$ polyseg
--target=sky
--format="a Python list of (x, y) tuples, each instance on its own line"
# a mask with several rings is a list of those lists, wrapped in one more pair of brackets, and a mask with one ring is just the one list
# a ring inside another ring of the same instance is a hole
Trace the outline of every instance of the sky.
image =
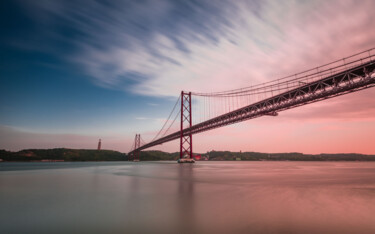
[[(97, 147), (98, 139), (102, 139), (102, 148), (128, 152), (132, 146), (136, 132), (146, 141), (150, 141), (162, 126), (181, 91), (213, 92), (244, 87), (269, 81), (314, 67), (375, 47), (375, 15), (371, 11), (375, 6), (375, 2), (371, 0), (293, 1), (250, 0), (246, 1), (204, 0), (198, 1), (178, 0), (106, 1), (84, 0), (68, 1), (46, 0), (1, 0), (0, 6), (0, 148), (14, 151), (31, 148), (53, 148), (60, 147), (93, 149)], [(194, 152), (217, 150), (266, 152), (339, 153), (354, 153), (375, 154), (373, 142), (375, 135), (375, 88), (282, 112), (276, 117), (264, 117), (194, 135)], [(172, 152), (179, 151), (178, 140), (152, 148)]]

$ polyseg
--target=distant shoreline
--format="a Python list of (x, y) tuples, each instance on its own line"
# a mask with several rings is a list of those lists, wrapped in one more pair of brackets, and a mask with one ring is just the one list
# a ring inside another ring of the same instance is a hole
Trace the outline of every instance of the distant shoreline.
[[(116, 151), (108, 150), (72, 149), (62, 148), (56, 148), (54, 149), (27, 149), (15, 152), (0, 150), (0, 162), (12, 162), (16, 161), (23, 162), (74, 162), (78, 161), (82, 162), (87, 161), (132, 161), (133, 158), (127, 154)], [(351, 153), (326, 154), (318, 154), (286, 153), (270, 153), (248, 152), (213, 151), (212, 151), (200, 154), (195, 154), (197, 161), (201, 160), (212, 161), (375, 161), (375, 155), (368, 155)], [(140, 155), (140, 161), (173, 161), (179, 159), (179, 152), (170, 153), (152, 150), (150, 151), (142, 151)]]

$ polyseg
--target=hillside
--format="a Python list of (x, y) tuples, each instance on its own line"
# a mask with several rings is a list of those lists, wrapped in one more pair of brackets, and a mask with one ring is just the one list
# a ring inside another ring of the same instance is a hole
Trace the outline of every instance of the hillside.
[(315, 155), (311, 154), (305, 154), (293, 152), (294, 153), (270, 153), (248, 152), (240, 152), (218, 151), (213, 151), (202, 154), (202, 156), (208, 156), (210, 160), (237, 160), (256, 161), (265, 160), (280, 161), (284, 160), (297, 161), (375, 161), (375, 155), (351, 154), (319, 154)]
[(57, 148), (55, 149), (32, 149), (22, 150), (17, 152), (13, 152), (2, 150), (0, 150), (0, 158), (4, 161), (48, 161), (46, 160), (57, 161), (123, 161), (128, 160), (127, 155), (116, 151), (108, 150), (97, 150), (75, 149)]
[[(272, 153), (246, 152), (241, 152), (219, 151), (211, 151), (206, 153), (200, 154), (203, 157), (207, 157), (211, 161), (228, 161), (232, 160), (253, 161), (262, 161), (266, 160), (279, 161), (283, 161), (287, 160), (294, 161), (375, 161), (375, 155), (351, 154), (319, 154), (315, 155), (311, 154), (293, 153)], [(141, 151), (141, 161), (160, 160), (177, 160), (179, 156), (179, 152), (171, 153), (164, 152), (158, 151)]]
[[(30, 149), (13, 152), (2, 150), (0, 150), (0, 158), (4, 161), (128, 161), (128, 155), (116, 151), (108, 150), (99, 150), (76, 149), (57, 148), (55, 149)], [(317, 155), (297, 153), (272, 153), (246, 152), (214, 151), (211, 151), (206, 153), (200, 154), (203, 157), (207, 158), (211, 161), (228, 161), (232, 160), (251, 161), (262, 161), (266, 160), (275, 161), (283, 161), (287, 160), (294, 161), (375, 161), (375, 155), (351, 154), (317, 154)], [(153, 150), (149, 151), (142, 151), (140, 155), (140, 160), (143, 161), (176, 160), (179, 158), (179, 152), (171, 153)]]

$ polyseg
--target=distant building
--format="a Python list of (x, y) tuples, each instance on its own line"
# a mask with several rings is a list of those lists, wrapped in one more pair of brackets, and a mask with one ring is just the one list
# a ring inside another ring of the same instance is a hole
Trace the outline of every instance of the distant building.
[(201, 161), (208, 161), (209, 160), (207, 155), (206, 157), (204, 156), (202, 156)]
[(22, 155), (23, 156), (30, 157), (35, 156), (34, 152), (30, 151), (25, 151), (27, 152), (22, 152), (21, 156)]
[(50, 159), (44, 159), (40, 161), (43, 162), (64, 162), (64, 160), (60, 160)]
[(195, 155), (192, 157), (196, 160), (201, 160), (202, 156), (200, 155)]
[(101, 150), (101, 139), (99, 139), (98, 146), (97, 150)]

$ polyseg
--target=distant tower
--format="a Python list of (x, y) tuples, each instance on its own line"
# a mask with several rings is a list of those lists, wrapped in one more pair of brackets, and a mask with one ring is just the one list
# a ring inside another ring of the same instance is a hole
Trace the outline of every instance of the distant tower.
[(99, 139), (98, 146), (97, 150), (101, 150), (101, 139)]

